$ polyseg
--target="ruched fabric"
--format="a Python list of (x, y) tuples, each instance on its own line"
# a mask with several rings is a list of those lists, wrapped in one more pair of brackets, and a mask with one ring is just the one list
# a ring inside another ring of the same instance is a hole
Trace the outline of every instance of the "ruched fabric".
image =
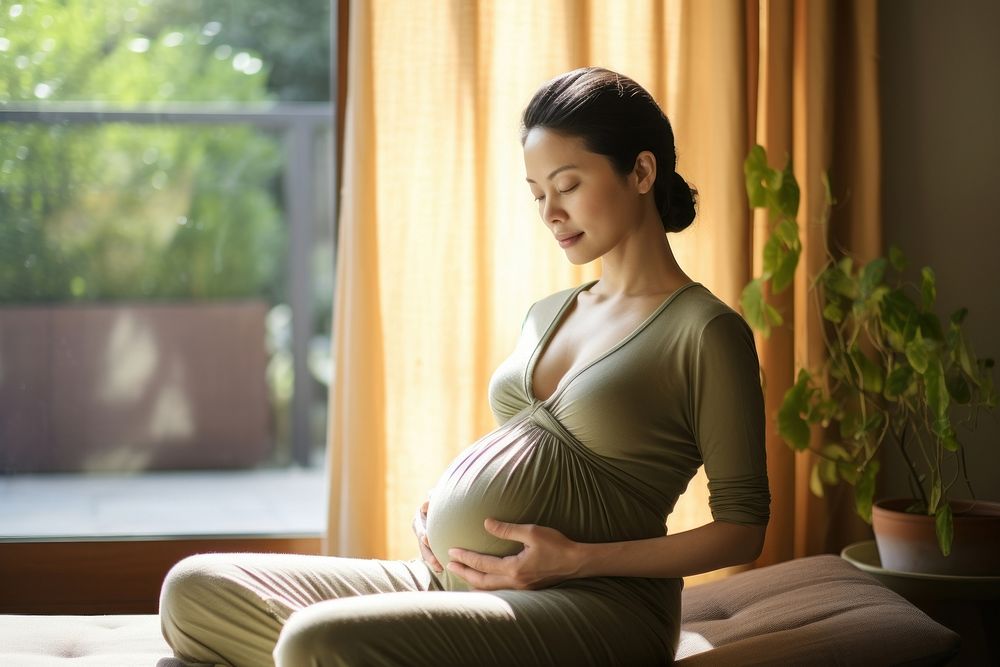
[[(433, 552), (446, 565), (448, 548), (457, 547), (503, 556), (518, 552), (522, 545), (488, 535), (482, 526), (487, 517), (515, 523), (533, 523), (555, 528), (578, 542), (609, 542), (664, 536), (666, 518), (700, 466), (705, 465), (714, 520), (765, 525), (769, 517), (769, 494), (765, 462), (763, 403), (758, 362), (752, 333), (744, 320), (699, 283), (689, 283), (673, 293), (631, 333), (600, 356), (565, 376), (547, 400), (538, 400), (530, 386), (536, 362), (579, 293), (593, 285), (594, 281), (547, 297), (530, 307), (514, 352), (495, 370), (490, 383), (490, 403), (499, 426), (460, 453), (440, 478), (431, 497), (428, 513), (428, 535)], [(466, 582), (447, 572), (443, 583), (448, 590), (467, 590)]]

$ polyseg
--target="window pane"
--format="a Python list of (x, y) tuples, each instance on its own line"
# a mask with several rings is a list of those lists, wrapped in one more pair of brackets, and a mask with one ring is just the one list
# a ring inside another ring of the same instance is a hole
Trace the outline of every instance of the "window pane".
[(324, 447), (333, 273), (329, 6), (325, 0), (215, 2), (207, 0), (35, 0), (0, 4), (0, 342), (0, 470), (7, 478), (26, 473), (112, 473), (195, 470), (232, 471), (318, 464)]

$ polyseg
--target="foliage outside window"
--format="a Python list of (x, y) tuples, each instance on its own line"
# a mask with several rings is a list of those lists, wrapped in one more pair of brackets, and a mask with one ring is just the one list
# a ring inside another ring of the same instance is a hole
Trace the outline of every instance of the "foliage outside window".
[[(329, 0), (242, 0), (236, 4), (205, 0), (0, 0), (0, 107), (57, 113), (66, 108), (90, 113), (86, 120), (51, 117), (28, 121), (0, 122), (0, 306), (123, 301), (151, 302), (257, 298), (272, 306), (266, 321), (269, 356), (267, 379), (278, 426), (275, 439), (287, 440), (292, 380), (286, 207), (282, 185), (287, 159), (281, 133), (238, 123), (196, 125), (145, 116), (139, 122), (96, 116), (103, 110), (148, 114), (163, 110), (198, 112), (268, 111), (277, 103), (329, 101)], [(313, 345), (324, 358), (332, 301), (329, 247), (316, 245), (310, 258), (317, 280), (311, 312)], [(318, 413), (325, 419), (325, 399), (321, 397), (310, 406), (314, 434), (323, 432)]]
[[(0, 303), (81, 300), (203, 298), (264, 296), (280, 302), (284, 289), (285, 234), (276, 190), (283, 162), (280, 139), (242, 126), (90, 125), (0, 123)], [(311, 1), (280, 5), (251, 0), (234, 7), (190, 0), (152, 1), (37, 0), (0, 6), (0, 103), (33, 103), (43, 109), (48, 102), (98, 102), (120, 108), (136, 104), (221, 102), (244, 105), (280, 100), (328, 97), (327, 3)]]

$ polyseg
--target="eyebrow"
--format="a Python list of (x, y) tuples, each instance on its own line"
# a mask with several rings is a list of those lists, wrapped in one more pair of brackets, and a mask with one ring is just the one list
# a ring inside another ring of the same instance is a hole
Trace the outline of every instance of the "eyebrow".
[[(547, 180), (551, 180), (554, 176), (563, 171), (569, 169), (578, 169), (577, 165), (573, 164), (568, 164), (557, 168), (550, 173), (547, 177)], [(526, 181), (530, 183), (536, 183), (531, 179), (526, 177)]]

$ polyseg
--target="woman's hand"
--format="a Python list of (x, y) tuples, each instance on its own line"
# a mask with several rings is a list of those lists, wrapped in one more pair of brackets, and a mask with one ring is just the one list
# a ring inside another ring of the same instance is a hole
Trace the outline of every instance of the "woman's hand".
[(443, 573), (443, 567), (431, 550), (427, 536), (426, 527), (427, 512), (429, 507), (429, 495), (418, 510), (413, 520), (412, 524), (413, 530), (417, 538), (422, 559), (437, 573)]
[(520, 589), (537, 589), (547, 587), (576, 576), (582, 559), (580, 544), (569, 539), (556, 529), (532, 524), (513, 524), (487, 518), (483, 524), (488, 533), (504, 539), (523, 543), (524, 547), (519, 553), (505, 557), (497, 557), (463, 549), (455, 548), (447, 550), (451, 561), (448, 565), (449, 570), (469, 583), (477, 590)]

